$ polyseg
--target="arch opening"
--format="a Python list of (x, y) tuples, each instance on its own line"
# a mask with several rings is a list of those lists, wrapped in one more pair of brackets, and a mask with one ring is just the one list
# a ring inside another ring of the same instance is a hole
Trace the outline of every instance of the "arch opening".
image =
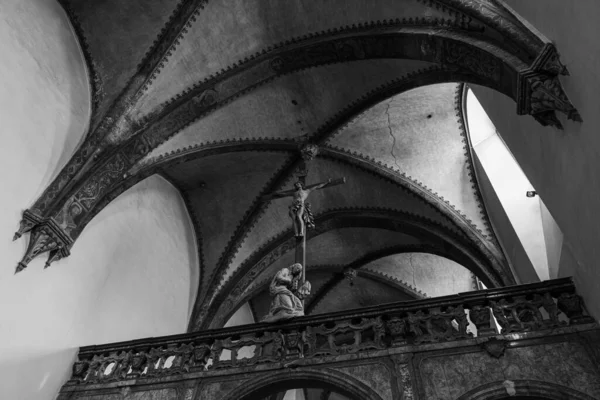
[(476, 168), (484, 199), (497, 234), (507, 254), (511, 254), (510, 264), (519, 283), (526, 283), (557, 278), (563, 239), (562, 231), (518, 163), (471, 89), (466, 85), (463, 94), (465, 120), (472, 150), (474, 152)]
[[(224, 400), (257, 400), (268, 399), (275, 394), (280, 393), (286, 393), (290, 390), (309, 388), (320, 389), (324, 391), (328, 391), (342, 396), (340, 400), (383, 400), (373, 389), (352, 376), (333, 369), (324, 368), (319, 370), (313, 369), (308, 369), (296, 371), (288, 371), (272, 374), (261, 379), (256, 379), (235, 389), (224, 398)], [(302, 400), (297, 398), (289, 400)]]

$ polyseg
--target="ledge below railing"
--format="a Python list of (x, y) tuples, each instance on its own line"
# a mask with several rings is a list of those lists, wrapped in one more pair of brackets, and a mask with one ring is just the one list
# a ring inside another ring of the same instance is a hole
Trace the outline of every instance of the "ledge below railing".
[[(387, 304), (355, 310), (296, 318), (288, 322), (272, 324), (262, 323), (177, 335), (86, 347), (81, 348), (70, 379), (66, 385), (99, 384), (132, 379), (140, 380), (175, 374), (242, 367), (273, 363), (290, 363), (296, 360), (361, 353), (367, 351), (391, 349), (405, 346), (463, 340), (479, 336), (538, 331), (595, 322), (584, 310), (584, 306), (570, 278), (565, 278), (532, 284), (470, 292), (423, 300)], [(475, 334), (468, 331), (469, 319), (476, 328)]]

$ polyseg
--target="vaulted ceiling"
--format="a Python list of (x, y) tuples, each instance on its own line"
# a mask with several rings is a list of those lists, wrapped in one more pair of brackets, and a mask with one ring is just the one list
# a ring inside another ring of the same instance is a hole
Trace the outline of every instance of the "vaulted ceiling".
[[(369, 302), (409, 299), (424, 295), (399, 272), (406, 263), (392, 256), (410, 253), (435, 255), (470, 270), (490, 287), (514, 283), (508, 264), (489, 222), (472, 167), (471, 150), (462, 112), (464, 81), (486, 85), (515, 99), (518, 113), (530, 114), (543, 124), (557, 124), (555, 110), (578, 120), (578, 115), (562, 91), (557, 75), (565, 72), (554, 47), (496, 1), (446, 0), (339, 0), (316, 4), (312, 1), (223, 0), (219, 1), (62, 0), (80, 41), (89, 68), (93, 107), (90, 128), (83, 144), (62, 171), (24, 216), (17, 236), (31, 231), (29, 246), (17, 270), (22, 270), (33, 257), (48, 251), (49, 263), (66, 256), (88, 222), (114, 198), (149, 175), (160, 174), (180, 189), (192, 217), (197, 236), (200, 265), (199, 291), (189, 329), (219, 326), (246, 300), (263, 309), (264, 283), (278, 269), (292, 261), (294, 240), (285, 200), (261, 201), (262, 195), (291, 186), (301, 162), (299, 150), (308, 143), (319, 146), (318, 156), (310, 163), (309, 183), (345, 176), (348, 183), (314, 193), (310, 198), (318, 226), (308, 234), (308, 272), (314, 275), (314, 312), (325, 312), (335, 299), (347, 297), (350, 289), (339, 284), (345, 270), (360, 270), (352, 287), (355, 307)], [(369, 268), (370, 263), (385, 259), (385, 267)], [(538, 82), (553, 86), (552, 97)], [(381, 298), (369, 298), (371, 291), (381, 292)]]

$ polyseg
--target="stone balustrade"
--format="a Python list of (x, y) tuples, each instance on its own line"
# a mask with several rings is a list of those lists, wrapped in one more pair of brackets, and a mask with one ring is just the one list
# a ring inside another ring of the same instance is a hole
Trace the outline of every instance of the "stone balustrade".
[(351, 354), (356, 354), (402, 347), (463, 340), (476, 337), (544, 330), (594, 322), (585, 312), (581, 299), (576, 293), (571, 279), (566, 278), (532, 284), (470, 292), (423, 300), (393, 303), (360, 309), (327, 314), (300, 317), (284, 323), (271, 324), (263, 323), (157, 338), (153, 338), (81, 348), (70, 379), (65, 386), (100, 384), (131, 379), (140, 380), (197, 372), (232, 369), (257, 365), (279, 363), (287, 366), (299, 361)]

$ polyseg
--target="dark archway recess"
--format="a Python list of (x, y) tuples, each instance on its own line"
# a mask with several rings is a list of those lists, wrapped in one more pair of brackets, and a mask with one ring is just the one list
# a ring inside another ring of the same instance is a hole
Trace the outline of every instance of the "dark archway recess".
[(292, 383), (299, 386), (291, 387), (291, 383), (285, 383), (281, 385), (275, 385), (268, 387), (262, 388), (240, 400), (283, 400), (288, 390), (301, 389), (306, 393), (307, 390), (315, 389), (319, 390), (323, 399), (326, 399), (333, 394), (339, 394), (350, 400), (362, 400), (355, 397), (348, 397), (344, 394), (336, 390), (330, 385), (325, 384), (321, 385), (312, 381), (299, 381)]
[(535, 400), (595, 400), (595, 398), (583, 392), (564, 386), (549, 382), (533, 380), (508, 380), (504, 381), (492, 382), (473, 389), (459, 397), (457, 400), (499, 400), (512, 399)]
[(288, 370), (283, 372), (272, 374), (265, 378), (252, 381), (237, 388), (227, 395), (223, 400), (258, 400), (266, 398), (275, 393), (297, 388), (316, 388), (325, 389), (329, 391), (339, 393), (353, 400), (383, 400), (374, 390), (355, 378), (344, 373), (328, 368), (318, 369), (311, 369), (292, 371)]
[[(153, 81), (172, 55), (173, 49), (187, 40), (186, 34), (196, 15), (210, 11), (206, 1), (184, 2), (177, 7), (153, 44), (143, 44), (148, 49), (140, 65), (132, 70), (130, 80), (120, 76), (120, 85), (114, 86), (109, 72), (96, 70), (115, 66), (112, 61), (93, 59), (111, 52), (103, 51), (102, 36), (87, 38), (86, 26), (95, 26), (91, 15), (76, 15), (86, 11), (77, 0), (62, 0), (63, 4), (72, 20), (82, 45), (91, 74), (94, 100), (101, 96), (102, 88), (112, 93), (112, 102), (94, 105), (93, 125), (83, 144), (61, 172), (30, 209), (25, 212), (16, 237), (31, 231), (31, 239), (18, 270), (40, 254), (49, 253), (48, 263), (67, 257), (78, 236), (101, 205), (108, 204), (124, 181), (137, 175), (138, 162), (161, 144), (195, 122), (236, 99), (284, 75), (325, 65), (363, 60), (394, 59), (419, 60), (436, 65), (462, 80), (484, 85), (508, 95), (516, 101), (518, 114), (531, 114), (543, 124), (559, 125), (554, 111), (561, 111), (576, 120), (581, 118), (567, 98), (557, 76), (566, 73), (555, 49), (504, 7), (495, 4), (475, 5), (471, 1), (453, 0), (417, 1), (414, 17), (403, 15), (403, 5), (391, 6), (386, 15), (403, 17), (357, 23), (353, 19), (334, 29), (313, 31), (266, 46), (260, 51), (240, 57), (238, 61), (207, 77), (199, 77), (197, 82), (140, 117), (137, 113), (142, 95), (153, 90)], [(430, 13), (436, 17), (421, 18)], [(99, 76), (109, 77), (104, 83)], [(307, 141), (315, 139), (311, 134)]]
[[(501, 264), (471, 240), (429, 220), (395, 210), (375, 209), (343, 209), (333, 210), (316, 216), (317, 229), (309, 232), (308, 240), (330, 230), (345, 227), (371, 227), (405, 233), (421, 238), (444, 251), (445, 256), (470, 270), (489, 287), (498, 287), (510, 284), (512, 277), (506, 266)], [(226, 321), (225, 317), (230, 315), (240, 306), (244, 289), (277, 259), (294, 247), (293, 231), (289, 230), (249, 256), (236, 273), (218, 292), (210, 304), (201, 306), (197, 302), (190, 320), (190, 331), (221, 327)]]

